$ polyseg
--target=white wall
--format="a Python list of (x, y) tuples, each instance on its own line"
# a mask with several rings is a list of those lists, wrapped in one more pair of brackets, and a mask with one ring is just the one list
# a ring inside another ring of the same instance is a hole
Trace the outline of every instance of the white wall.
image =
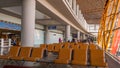
[(34, 39), (34, 45), (44, 44), (44, 31), (36, 29), (35, 28)]
[[(37, 45), (45, 43), (44, 42), (44, 31), (40, 30), (37, 29), (44, 29), (44, 26), (36, 24), (35, 25), (36, 30), (35, 28), (34, 39), (34, 44)], [(11, 16), (1, 13), (0, 14), (0, 20), (2, 20), (10, 22), (17, 24), (21, 24), (21, 19)]]
[(59, 43), (59, 38), (61, 38), (63, 42), (63, 34), (56, 33), (52, 32), (50, 32), (49, 35), (49, 43)]
[(63, 37), (63, 32), (58, 30), (49, 30), (49, 38), (48, 36), (49, 42), (47, 43), (59, 43), (59, 38), (61, 38), (63, 42), (64, 38)]

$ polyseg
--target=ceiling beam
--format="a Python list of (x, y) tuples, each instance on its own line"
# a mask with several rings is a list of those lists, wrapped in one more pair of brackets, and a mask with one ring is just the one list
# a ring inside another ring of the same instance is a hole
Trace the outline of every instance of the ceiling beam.
[(47, 21), (52, 21), (54, 19), (48, 18), (46, 19), (36, 19), (36, 21), (44, 21), (49, 20)]
[(83, 14), (87, 14), (91, 13), (100, 12), (104, 10), (104, 8), (96, 8), (98, 9), (94, 9), (84, 10), (82, 12)]
[(100, 20), (101, 18), (102, 17), (98, 18), (97, 17), (95, 18), (84, 18), (87, 20)]
[(23, 5), (22, 4), (22, 0), (0, 0), (0, 8), (8, 7), (17, 6)]
[(2, 9), (0, 9), (0, 13), (6, 14), (17, 18), (22, 18), (21, 15), (16, 14), (12, 12)]

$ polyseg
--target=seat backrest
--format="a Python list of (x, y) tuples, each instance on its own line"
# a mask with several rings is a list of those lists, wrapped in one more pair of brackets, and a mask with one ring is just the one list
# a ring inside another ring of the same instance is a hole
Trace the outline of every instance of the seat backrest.
[(54, 44), (50, 44), (49, 46), (48, 44), (47, 50), (49, 51), (53, 51), (54, 49), (55, 44), (54, 46)]
[(33, 47), (21, 47), (20, 54), (19, 52), (19, 57), (30, 57), (31, 52), (32, 48)]
[(103, 50), (90, 50), (90, 60), (92, 61), (93, 60), (94, 62), (94, 59), (96, 63), (97, 62), (103, 61), (104, 63), (105, 59), (105, 55)]
[(72, 50), (71, 48), (64, 48), (60, 49), (60, 50), (59, 54), (58, 59), (62, 59), (65, 60), (63, 59), (71, 60)]
[(95, 45), (89, 45), (89, 48), (90, 50), (97, 49)]
[(40, 48), (46, 48), (48, 46), (46, 44), (42, 44), (41, 43)]
[(88, 44), (91, 45), (96, 46), (94, 45), (96, 44), (90, 43), (92, 44)]
[(43, 48), (33, 48), (32, 51), (31, 57), (42, 58), (43, 58), (43, 56), (45, 49)]
[(87, 45), (84, 43), (79, 43), (80, 47), (82, 45)]
[(9, 53), (7, 54), (10, 56), (18, 56), (20, 49), (20, 47), (18, 46), (12, 46), (10, 49)]
[(58, 51), (59, 53), (59, 51), (62, 47), (62, 45), (55, 45), (54, 51)]
[(105, 57), (104, 51), (102, 50), (97, 49), (99, 50), (90, 50), (90, 54), (96, 56), (100, 55), (98, 56), (100, 57), (102, 56)]
[(80, 45), (80, 49), (86, 49), (87, 50), (88, 49), (88, 45)]
[(73, 45), (70, 47), (74, 49), (79, 48), (79, 45)]
[(83, 61), (87, 60), (87, 50), (86, 49), (82, 49), (76, 48), (78, 49), (74, 49), (73, 54), (73, 60), (85, 60)]
[(69, 48), (71, 46), (68, 44), (64, 44), (63, 48)]

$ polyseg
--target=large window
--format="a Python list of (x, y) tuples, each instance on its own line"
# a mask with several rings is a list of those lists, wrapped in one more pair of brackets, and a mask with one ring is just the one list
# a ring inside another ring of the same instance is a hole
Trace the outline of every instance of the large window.
[(88, 24), (89, 26), (89, 32), (96, 36), (98, 35), (99, 24)]

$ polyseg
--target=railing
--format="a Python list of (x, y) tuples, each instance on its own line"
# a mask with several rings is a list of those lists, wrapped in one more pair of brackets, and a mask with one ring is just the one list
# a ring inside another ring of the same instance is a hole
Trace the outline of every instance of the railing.
[[(68, 7), (69, 10), (70, 8), (70, 11), (73, 16), (78, 22), (81, 26), (82, 25), (83, 28), (87, 31), (88, 31), (88, 25), (86, 21), (83, 16), (83, 14), (82, 14), (80, 9), (78, 9), (79, 4), (78, 6), (76, 3), (76, 11), (74, 11), (73, 6), (72, 8), (73, 4), (72, 6), (68, 0), (63, 0), (66, 4)], [(73, 1), (72, 0), (72, 2), (73, 2)]]
[(111, 54), (112, 53), (106, 52), (106, 57), (108, 65), (109, 68), (120, 68), (120, 61), (118, 57)]
[(117, 56), (113, 55), (109, 52), (107, 52), (105, 53), (115, 61), (120, 64), (120, 60)]
[(8, 50), (10, 46), (11, 47), (12, 46), (11, 43), (11, 39), (6, 39), (6, 40), (2, 38), (0, 40), (0, 49), (1, 47), (0, 51), (0, 55), (3, 55), (5, 50)]

